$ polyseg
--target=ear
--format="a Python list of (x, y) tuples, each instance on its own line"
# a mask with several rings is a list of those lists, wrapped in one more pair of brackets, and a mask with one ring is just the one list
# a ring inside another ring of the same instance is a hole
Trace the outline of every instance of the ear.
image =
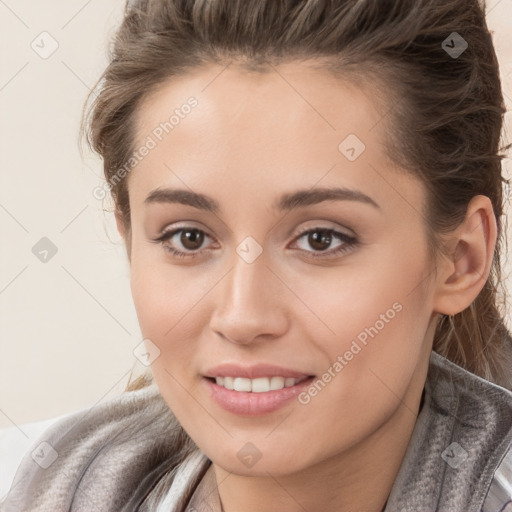
[(450, 241), (449, 257), (444, 256), (442, 260), (438, 265), (438, 282), (434, 300), (434, 311), (447, 315), (454, 315), (466, 309), (475, 299), (483, 288), (488, 277), (493, 259), (497, 236), (497, 226), (492, 204), (489, 198), (481, 194), (472, 198), (467, 209), (465, 219), (452, 234)]

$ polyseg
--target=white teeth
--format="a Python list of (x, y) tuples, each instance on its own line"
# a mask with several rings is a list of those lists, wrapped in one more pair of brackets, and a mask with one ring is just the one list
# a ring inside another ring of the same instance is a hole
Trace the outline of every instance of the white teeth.
[(273, 390), (278, 390), (283, 388), (285, 380), (284, 377), (283, 377), (275, 376), (277, 377), (272, 377), (270, 380), (270, 389)]
[(304, 379), (286, 378), (279, 376), (275, 376), (270, 378), (266, 377), (262, 377), (253, 379), (237, 377), (215, 377), (216, 384), (230, 390), (259, 393), (267, 392), (273, 390), (278, 390), (295, 385), (298, 381)]
[(286, 387), (290, 387), (294, 385), (296, 381), (296, 379), (292, 378), (286, 378), (284, 382), (284, 386)]
[(268, 378), (262, 377), (264, 378), (257, 378), (252, 380), (251, 387), (251, 391), (254, 392), (268, 392), (270, 389), (270, 381)]
[(251, 390), (251, 379), (238, 377), (234, 379), (234, 390), (237, 391), (241, 391), (250, 392)]

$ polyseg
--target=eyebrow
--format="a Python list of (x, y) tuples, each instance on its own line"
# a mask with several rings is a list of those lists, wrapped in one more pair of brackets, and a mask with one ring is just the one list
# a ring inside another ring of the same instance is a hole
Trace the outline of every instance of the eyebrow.
[[(322, 188), (306, 189), (284, 194), (272, 205), (274, 209), (281, 211), (288, 211), (295, 208), (313, 205), (326, 201), (355, 201), (370, 205), (380, 210), (380, 206), (371, 198), (365, 194), (357, 190), (338, 187), (332, 188)], [(183, 189), (158, 188), (150, 192), (144, 202), (145, 204), (164, 203), (177, 203), (190, 206), (202, 210), (217, 214), (221, 209), (219, 203), (209, 196)]]

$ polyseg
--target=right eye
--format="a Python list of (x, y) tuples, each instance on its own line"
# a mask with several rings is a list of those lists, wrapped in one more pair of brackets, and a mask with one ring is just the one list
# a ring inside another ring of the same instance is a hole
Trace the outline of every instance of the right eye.
[[(157, 238), (152, 241), (162, 244), (163, 248), (172, 255), (181, 258), (193, 258), (199, 255), (202, 251), (198, 250), (206, 238), (211, 238), (204, 231), (194, 227), (187, 226), (165, 231)], [(179, 249), (180, 244), (183, 249)], [(167, 243), (171, 240), (172, 244)], [(178, 248), (176, 248), (177, 243), (178, 244)]]

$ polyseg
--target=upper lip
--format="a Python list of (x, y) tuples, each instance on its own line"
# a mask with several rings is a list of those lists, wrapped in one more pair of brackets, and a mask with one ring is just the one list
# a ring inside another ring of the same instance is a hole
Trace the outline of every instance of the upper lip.
[(263, 377), (270, 377), (279, 376), (287, 378), (294, 378), (299, 379), (304, 377), (308, 377), (311, 375), (305, 373), (269, 364), (259, 364), (247, 366), (242, 366), (238, 364), (230, 363), (224, 363), (210, 369), (205, 372), (204, 376), (209, 378), (222, 377), (240, 377), (252, 379)]

